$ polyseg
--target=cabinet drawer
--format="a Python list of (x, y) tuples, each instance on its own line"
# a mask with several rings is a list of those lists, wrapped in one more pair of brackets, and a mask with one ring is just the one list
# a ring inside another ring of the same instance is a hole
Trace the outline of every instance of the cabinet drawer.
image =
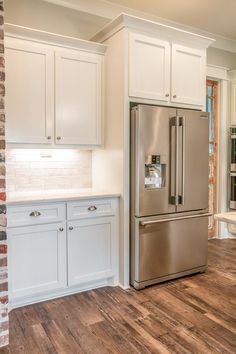
[(26, 206), (24, 205), (8, 206), (8, 227), (24, 226), (49, 223), (64, 221), (66, 218), (65, 208), (65, 204), (61, 203), (60, 204), (54, 203), (56, 204), (34, 204)]
[(105, 199), (99, 200), (93, 199), (95, 200), (87, 200), (83, 201), (71, 202), (67, 203), (67, 216), (68, 220), (73, 220), (77, 219), (94, 217), (101, 216), (108, 216), (113, 215), (115, 214), (114, 201), (110, 199)]

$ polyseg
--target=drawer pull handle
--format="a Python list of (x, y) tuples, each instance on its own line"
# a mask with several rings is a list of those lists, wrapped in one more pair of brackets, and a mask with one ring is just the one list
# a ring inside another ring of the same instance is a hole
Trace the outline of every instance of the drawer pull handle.
[(71, 227), (70, 225), (69, 230), (72, 231), (73, 229), (72, 225)]
[(173, 98), (177, 98), (177, 95), (175, 94), (174, 93)]
[(97, 207), (95, 206), (90, 206), (89, 208), (88, 206), (88, 211), (93, 211), (97, 210)]
[(33, 217), (37, 217), (41, 215), (42, 214), (38, 211), (34, 211), (30, 213), (30, 216)]
[(59, 231), (62, 232), (64, 231), (64, 228), (60, 227), (62, 228), (59, 228)]

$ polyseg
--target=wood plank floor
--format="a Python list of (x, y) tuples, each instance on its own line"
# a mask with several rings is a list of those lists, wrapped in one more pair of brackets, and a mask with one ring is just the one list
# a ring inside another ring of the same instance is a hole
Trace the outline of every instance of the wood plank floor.
[(163, 284), (147, 288), (139, 292), (132, 289), (125, 291), (119, 288), (103, 288), (74, 295), (55, 300), (16, 309), (10, 313), (10, 346), (1, 350), (0, 353), (51, 354), (55, 353), (68, 354), (97, 354), (118, 353), (122, 354), (143, 353), (202, 353), (236, 353), (236, 240), (209, 240), (209, 267), (207, 273), (184, 278)]

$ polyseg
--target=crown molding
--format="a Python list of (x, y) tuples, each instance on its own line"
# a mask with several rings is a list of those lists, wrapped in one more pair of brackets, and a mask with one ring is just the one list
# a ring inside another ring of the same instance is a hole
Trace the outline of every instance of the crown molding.
[(59, 46), (73, 48), (78, 48), (85, 51), (90, 52), (102, 54), (104, 55), (108, 46), (102, 44), (76, 38), (67, 36), (60, 35), (53, 33), (39, 30), (8, 23), (4, 23), (5, 36), (9, 38), (9, 37), (30, 40), (35, 42), (36, 41), (41, 43)]
[(208, 32), (194, 27), (189, 26), (173, 21), (156, 16), (119, 5), (108, 2), (110, 1), (102, 0), (99, 1), (95, 0), (42, 0), (45, 2), (83, 12), (88, 13), (92, 15), (102, 17), (108, 21), (108, 22), (119, 16), (122, 13), (127, 13), (134, 16), (163, 24), (177, 29), (196, 34), (201, 36), (213, 38), (214, 42), (210, 45), (215, 48), (231, 52), (236, 53), (236, 40), (224, 37), (217, 34)]

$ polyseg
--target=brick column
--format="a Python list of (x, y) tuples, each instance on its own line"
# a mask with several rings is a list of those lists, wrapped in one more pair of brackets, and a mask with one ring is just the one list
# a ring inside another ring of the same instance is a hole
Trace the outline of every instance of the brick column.
[(4, 12), (3, 5), (4, 1), (0, 1), (0, 347), (8, 344), (9, 337), (8, 332), (8, 295), (7, 260), (6, 226), (6, 207), (5, 203), (6, 199), (5, 186), (5, 113), (4, 109), (5, 83), (4, 56)]

